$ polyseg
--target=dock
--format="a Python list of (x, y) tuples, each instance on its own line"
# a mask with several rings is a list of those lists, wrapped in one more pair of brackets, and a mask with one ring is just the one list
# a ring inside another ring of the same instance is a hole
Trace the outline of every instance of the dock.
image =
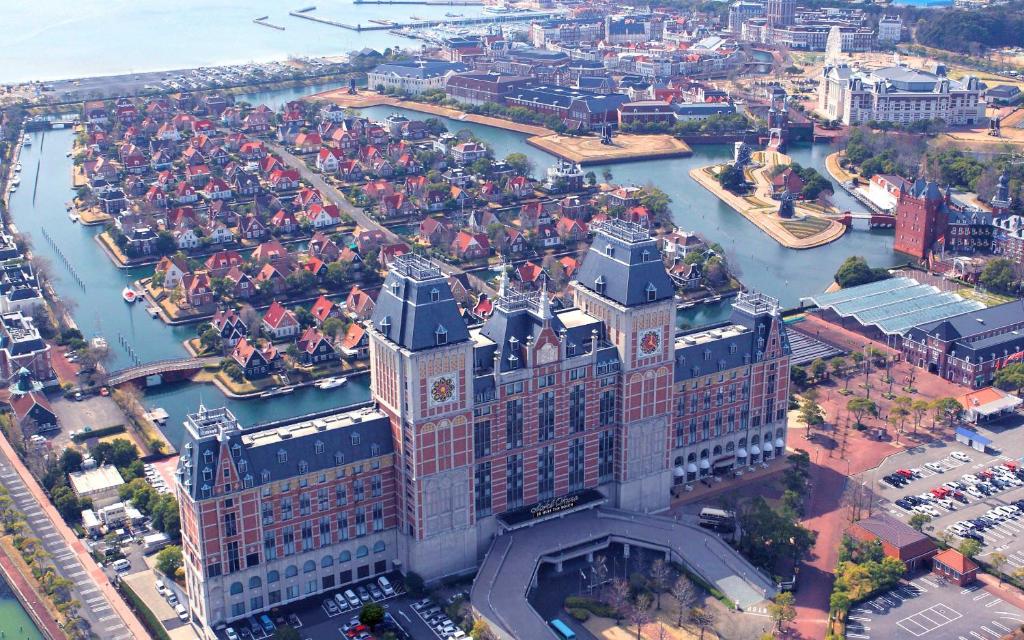
[(264, 16), (253, 19), (253, 21), (255, 24), (281, 31), (286, 31), (285, 27), (268, 22), (269, 16)]
[(442, 6), (482, 6), (485, 4), (480, 0), (354, 0), (353, 4), (393, 5), (419, 5)]
[[(354, 25), (327, 18), (312, 15), (309, 11), (290, 11), (289, 16), (304, 19), (354, 31), (390, 30), (428, 28), (442, 25), (451, 26), (463, 26), (548, 19), (562, 14), (558, 11), (540, 12), (523, 12), (456, 19), (434, 19), (402, 23), (382, 20), (369, 20), (374, 24), (364, 25), (360, 23)], [(386, 1), (379, 4), (391, 4)]]

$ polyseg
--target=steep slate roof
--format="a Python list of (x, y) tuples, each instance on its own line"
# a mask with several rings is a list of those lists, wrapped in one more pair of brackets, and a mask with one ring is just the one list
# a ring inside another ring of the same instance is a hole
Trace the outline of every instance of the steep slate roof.
[[(916, 326), (912, 331), (911, 336), (918, 340), (923, 334), (949, 341), (972, 336), (991, 331), (997, 327), (1002, 327), (1019, 322), (1024, 313), (1024, 304), (1020, 301), (1014, 301), (999, 305), (965, 313), (941, 320)], [(1011, 334), (1005, 334), (1001, 336), (994, 336), (999, 342), (1016, 337)]]
[[(660, 250), (647, 229), (633, 223), (617, 219), (612, 219), (603, 223), (591, 225), (595, 234), (594, 241), (586, 253), (578, 272), (577, 281), (581, 285), (625, 307), (671, 299), (674, 294), (674, 287), (662, 261)], [(648, 298), (648, 290), (651, 285), (654, 289), (653, 299)]]
[[(257, 486), (333, 468), (354, 462), (392, 453), (393, 447), (389, 420), (384, 414), (368, 409), (360, 409), (313, 419), (274, 424), (268, 428), (243, 429), (226, 410), (205, 411), (201, 406), (199, 414), (189, 414), (188, 419), (200, 425), (198, 433), (216, 432), (218, 424), (228, 416), (237, 429), (224, 428), (220, 436), (231, 455), (235, 470), (245, 483), (247, 475), (251, 486)], [(202, 435), (195, 439), (187, 428), (176, 474), (184, 489), (196, 500), (205, 497), (202, 490), (205, 485), (211, 488), (220, 476), (220, 443), (217, 435)], [(306, 471), (300, 471), (304, 462)]]
[(432, 262), (415, 254), (407, 253), (396, 257), (391, 261), (389, 273), (377, 299), (372, 318), (373, 326), (390, 341), (406, 349), (414, 351), (437, 346), (436, 331), (442, 327), (447, 333), (447, 345), (468, 340), (469, 334), (447, 280), (439, 268)]

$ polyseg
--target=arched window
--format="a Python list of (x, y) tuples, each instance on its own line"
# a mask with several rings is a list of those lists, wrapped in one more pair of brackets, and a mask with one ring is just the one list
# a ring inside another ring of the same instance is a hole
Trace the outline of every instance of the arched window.
[(747, 442), (745, 437), (741, 437), (737, 443), (737, 447), (743, 448), (746, 446)]
[(334, 560), (332, 556), (328, 555), (323, 557), (321, 561), (321, 568), (327, 568), (333, 566)]
[(439, 346), (447, 344), (447, 337), (448, 333), (446, 329), (443, 325), (438, 325), (435, 331), (436, 346)]
[(713, 450), (713, 456), (717, 456), (721, 455), (722, 451), (722, 447), (720, 445), (716, 445)]
[(365, 546), (361, 546), (357, 548), (356, 557), (361, 558), (365, 557), (369, 555), (369, 549)]
[(733, 452), (735, 447), (734, 443), (730, 442), (726, 444), (725, 450), (728, 454)]
[(240, 581), (236, 581), (231, 584), (230, 589), (230, 595), (236, 595), (243, 593), (243, 586)]
[(703, 461), (703, 459), (707, 459), (709, 457), (709, 453), (708, 449), (703, 449), (700, 454), (700, 457)]
[(690, 452), (687, 457), (687, 462), (696, 462), (696, 453), (694, 452)]
[(295, 565), (289, 565), (285, 571), (285, 578), (291, 578), (297, 576), (298, 570)]
[(262, 582), (259, 576), (254, 576), (249, 579), (249, 589), (257, 589), (261, 587)]
[(278, 582), (280, 578), (279, 572), (275, 570), (268, 571), (267, 578), (268, 584)]
[(352, 557), (351, 552), (347, 550), (345, 550), (339, 553), (339, 563), (346, 563), (351, 561)]
[(684, 461), (682, 456), (678, 456), (674, 459), (673, 466), (681, 466), (684, 462)]
[(316, 570), (316, 564), (313, 560), (309, 560), (304, 563), (303, 572), (306, 573), (312, 572)]
[(382, 541), (377, 541), (373, 546), (373, 551), (375, 554), (384, 552), (386, 549), (386, 544)]

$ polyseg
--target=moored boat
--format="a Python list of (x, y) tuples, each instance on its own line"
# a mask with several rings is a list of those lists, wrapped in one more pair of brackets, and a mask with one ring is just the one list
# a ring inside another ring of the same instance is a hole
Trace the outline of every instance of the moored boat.
[(347, 378), (343, 376), (341, 377), (332, 377), (321, 380), (315, 383), (316, 388), (324, 390), (333, 389), (342, 386), (347, 383)]
[(124, 301), (128, 303), (132, 303), (136, 302), (140, 298), (137, 292), (129, 287), (126, 286), (122, 291), (122, 297)]

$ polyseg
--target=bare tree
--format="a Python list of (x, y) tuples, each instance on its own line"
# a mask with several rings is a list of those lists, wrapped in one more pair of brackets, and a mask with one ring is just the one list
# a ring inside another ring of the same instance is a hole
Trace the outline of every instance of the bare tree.
[(715, 616), (712, 610), (699, 607), (695, 607), (689, 611), (689, 621), (700, 629), (700, 640), (703, 640), (706, 629), (712, 628), (715, 622)]
[(606, 591), (605, 597), (607, 604), (615, 610), (616, 624), (620, 623), (625, 609), (629, 602), (630, 587), (627, 581), (620, 578), (612, 581)]
[(678, 604), (679, 610), (677, 623), (676, 627), (682, 627), (684, 614), (696, 598), (696, 590), (692, 582), (684, 575), (680, 575), (671, 587), (671, 594)]
[(671, 576), (671, 570), (664, 559), (658, 558), (652, 564), (649, 575), (649, 583), (656, 596), (656, 606), (657, 610), (661, 609), (660, 599), (662, 594), (668, 587), (669, 580)]
[(637, 596), (636, 600), (629, 609), (629, 619), (630, 623), (636, 626), (637, 640), (642, 640), (642, 630), (644, 625), (649, 623), (652, 618), (651, 611), (653, 603), (651, 596), (646, 593), (642, 593)]
[(608, 578), (608, 571), (607, 558), (602, 554), (595, 556), (593, 562), (594, 586), (601, 587)]

